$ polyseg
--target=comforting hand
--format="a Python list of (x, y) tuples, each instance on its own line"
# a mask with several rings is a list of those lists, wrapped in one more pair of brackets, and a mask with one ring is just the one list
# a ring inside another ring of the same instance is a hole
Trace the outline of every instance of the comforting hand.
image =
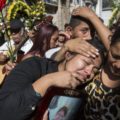
[(48, 78), (50, 82), (51, 81), (50, 85), (53, 86), (62, 87), (65, 88), (63, 87), (70, 88), (75, 88), (78, 84), (79, 86), (80, 82), (74, 78), (76, 77), (74, 76), (69, 72), (67, 71), (63, 71), (61, 72), (52, 73), (47, 75), (46, 74), (47, 80)]
[(77, 16), (81, 16), (87, 18), (87, 19), (92, 18), (92, 20), (94, 16), (96, 16), (95, 12), (91, 9), (87, 7), (79, 7), (77, 8), (72, 11), (72, 15)]
[(85, 56), (88, 57), (93, 57), (94, 58), (99, 55), (98, 50), (93, 46), (84, 40), (79, 39), (81, 38), (75, 38), (77, 39), (73, 39), (66, 42), (64, 46), (65, 46), (67, 50), (71, 52), (80, 53), (80, 54)]
[(71, 74), (71, 73), (66, 71), (62, 71), (62, 72), (51, 73), (44, 76), (36, 81), (32, 84), (35, 91), (41, 94), (41, 96), (45, 96), (44, 95), (49, 87), (56, 86), (56, 87), (69, 88), (74, 88), (78, 86), (81, 82), (80, 81), (76, 79), (76, 76)]

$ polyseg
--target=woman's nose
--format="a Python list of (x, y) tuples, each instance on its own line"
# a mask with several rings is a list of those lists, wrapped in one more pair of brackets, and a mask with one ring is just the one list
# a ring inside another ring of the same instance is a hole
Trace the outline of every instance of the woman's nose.
[(91, 75), (93, 69), (93, 65), (89, 65), (91, 66), (87, 66), (85, 70), (85, 71), (89, 77), (90, 74)]

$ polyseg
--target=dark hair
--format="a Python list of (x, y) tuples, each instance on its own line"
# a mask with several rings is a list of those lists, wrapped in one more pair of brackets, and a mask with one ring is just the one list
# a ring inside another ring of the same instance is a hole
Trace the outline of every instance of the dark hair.
[(17, 33), (22, 29), (20, 28), (24, 28), (24, 26), (23, 21), (22, 23), (19, 19), (14, 19), (10, 21), (10, 32), (13, 33)]
[(120, 42), (120, 25), (115, 31), (115, 32), (112, 37), (111, 39), (111, 43), (110, 46), (111, 46), (117, 43), (118, 42)]
[[(44, 56), (44, 54), (49, 48), (50, 50), (50, 43), (51, 37), (55, 31), (58, 31), (58, 28), (54, 25), (52, 24), (42, 23), (39, 25), (39, 29), (37, 29), (37, 31), (35, 32), (37, 32), (35, 40), (32, 48), (31, 48), (30, 52), (35, 51), (36, 51), (40, 52), (41, 56)], [(45, 50), (44, 51), (43, 47), (45, 43), (46, 45), (47, 46)]]
[(88, 42), (100, 51), (99, 52), (102, 62), (101, 65), (104, 65), (106, 56), (105, 57), (106, 49), (102, 42), (96, 38), (95, 38), (92, 40), (86, 41)]
[(80, 16), (71, 16), (71, 18), (69, 24), (73, 29), (78, 26), (81, 22), (84, 22), (88, 24), (90, 28), (91, 36), (94, 37), (95, 33), (95, 29), (91, 22), (85, 18)]

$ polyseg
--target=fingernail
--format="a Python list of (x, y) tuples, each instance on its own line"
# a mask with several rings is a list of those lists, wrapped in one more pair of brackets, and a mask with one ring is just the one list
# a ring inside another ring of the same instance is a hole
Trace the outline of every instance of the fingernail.
[(99, 52), (96, 52), (96, 55), (99, 55)]
[(97, 56), (93, 55), (91, 56), (95, 58)]

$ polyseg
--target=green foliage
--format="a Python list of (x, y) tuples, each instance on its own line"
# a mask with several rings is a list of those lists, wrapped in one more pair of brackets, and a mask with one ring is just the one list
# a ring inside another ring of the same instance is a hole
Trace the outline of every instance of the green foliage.
[(112, 15), (109, 20), (109, 27), (111, 27), (112, 26), (115, 21), (116, 23), (116, 17), (117, 19), (116, 15), (117, 16), (120, 10), (120, 0), (112, 0)]

